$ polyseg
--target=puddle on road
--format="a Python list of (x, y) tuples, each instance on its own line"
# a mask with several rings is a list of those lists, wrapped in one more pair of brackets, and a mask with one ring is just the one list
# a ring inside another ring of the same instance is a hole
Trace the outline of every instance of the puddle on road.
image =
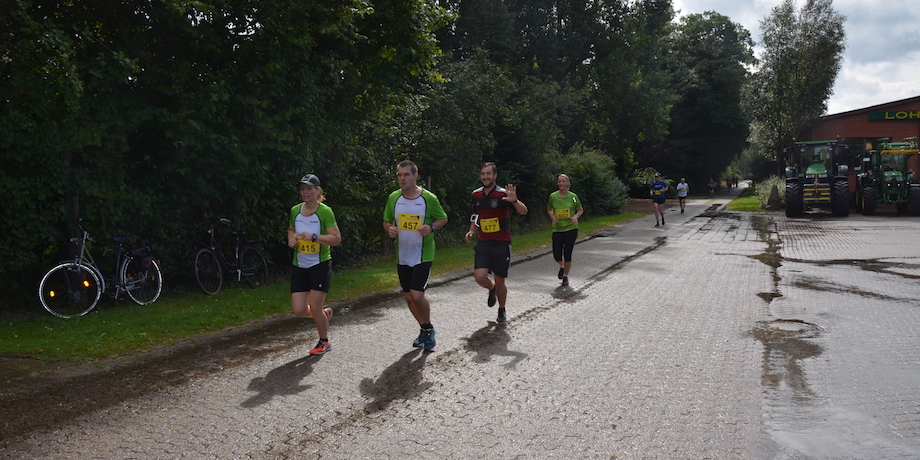
[(777, 403), (789, 403), (798, 405), (811, 399), (814, 395), (808, 385), (808, 381), (802, 366), (804, 360), (820, 356), (824, 349), (810, 340), (819, 337), (820, 328), (814, 324), (798, 321), (779, 320), (762, 323), (752, 331), (752, 336), (763, 344), (763, 355), (761, 383), (768, 392), (768, 398)]
[(874, 259), (868, 260), (837, 260), (816, 262), (815, 264), (819, 266), (854, 266), (869, 272), (899, 276), (911, 280), (916, 280), (920, 279), (920, 265), (913, 263)]

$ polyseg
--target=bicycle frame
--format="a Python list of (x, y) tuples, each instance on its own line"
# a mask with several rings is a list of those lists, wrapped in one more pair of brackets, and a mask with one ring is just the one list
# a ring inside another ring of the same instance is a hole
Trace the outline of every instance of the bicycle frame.
[[(87, 230), (83, 230), (83, 234), (82, 238), (74, 238), (70, 240), (77, 243), (79, 247), (78, 253), (73, 262), (84, 265), (94, 270), (99, 278), (101, 290), (111, 297), (118, 299), (129, 291), (131, 283), (119, 279), (122, 272), (123, 265), (131, 261), (131, 257), (124, 248), (123, 244), (127, 239), (127, 237), (114, 237), (113, 239), (118, 245), (114, 274), (109, 276), (104, 275), (87, 247), (86, 242), (89, 241), (95, 242)], [(110, 249), (105, 250), (107, 253)]]
[[(240, 267), (239, 260), (242, 250), (248, 243), (243, 243), (242, 238), (245, 232), (230, 231), (234, 239), (233, 260), (228, 259), (217, 243), (216, 236), (216, 229), (212, 227), (208, 229), (209, 241), (208, 248), (216, 253), (222, 265), (222, 269), (236, 274), (236, 281), (242, 281), (242, 271)], [(222, 218), (220, 222), (229, 224), (230, 221)]]
[[(244, 241), (245, 231), (230, 231), (230, 235), (234, 237), (232, 253), (224, 253), (217, 241), (217, 225), (207, 228), (208, 238), (208, 243), (197, 250), (194, 260), (195, 278), (202, 290), (210, 296), (219, 292), (225, 283), (224, 273), (235, 273), (236, 282), (244, 281), (255, 289), (267, 283), (267, 264), (264, 256), (253, 241)], [(231, 224), (228, 219), (221, 218), (219, 223)]]

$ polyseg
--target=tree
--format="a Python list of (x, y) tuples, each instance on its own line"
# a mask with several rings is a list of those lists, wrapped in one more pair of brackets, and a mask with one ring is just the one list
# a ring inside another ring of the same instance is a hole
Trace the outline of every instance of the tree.
[(597, 148), (615, 159), (618, 175), (626, 177), (637, 164), (633, 153), (638, 145), (648, 142), (660, 142), (666, 135), (670, 109), (676, 99), (676, 94), (670, 86), (666, 65), (667, 41), (674, 13), (669, 0), (643, 0), (633, 3), (618, 1), (606, 2), (600, 19), (607, 27), (604, 40), (597, 44), (597, 51), (590, 67), (590, 79), (588, 83), (590, 114), (590, 133)]
[(654, 167), (666, 176), (684, 176), (692, 183), (704, 181), (720, 174), (744, 148), (748, 137), (750, 120), (741, 107), (742, 90), (750, 77), (745, 66), (754, 63), (753, 44), (748, 31), (725, 16), (714, 12), (686, 16), (680, 21), (670, 39), (668, 65), (673, 80), (672, 87), (680, 95), (670, 111), (669, 133), (665, 142), (654, 146), (649, 153), (641, 156), (642, 165)]
[(747, 90), (747, 105), (755, 123), (762, 125), (769, 145), (761, 146), (773, 152), (777, 161), (777, 171), (780, 176), (784, 168), (783, 150), (799, 130), (826, 112), (826, 102), (832, 92), (833, 85), (840, 70), (845, 46), (844, 17), (833, 9), (832, 0), (807, 0), (797, 14), (792, 0), (786, 0), (772, 10), (771, 15), (761, 21), (764, 49), (757, 69)]
[[(331, 190), (352, 153), (362, 153), (346, 147), (359, 128), (392, 101), (389, 95), (407, 89), (409, 82), (427, 75), (439, 52), (433, 33), (451, 17), (426, 0), (380, 0), (371, 5), (361, 0), (167, 0), (157, 1), (131, 0), (64, 2), (45, 0), (12, 0), (0, 10), (0, 155), (3, 191), (15, 196), (0, 213), (0, 275), (0, 294), (17, 291), (51, 262), (37, 259), (34, 254), (55, 258), (77, 218), (91, 221), (90, 228), (102, 242), (109, 236), (129, 233), (158, 249), (167, 276), (174, 281), (191, 265), (188, 252), (200, 238), (200, 230), (220, 217), (229, 217), (262, 243), (276, 242), (283, 226), (283, 210), (295, 201), (294, 181), (307, 171), (319, 172)], [(282, 244), (265, 245), (287, 252)]]

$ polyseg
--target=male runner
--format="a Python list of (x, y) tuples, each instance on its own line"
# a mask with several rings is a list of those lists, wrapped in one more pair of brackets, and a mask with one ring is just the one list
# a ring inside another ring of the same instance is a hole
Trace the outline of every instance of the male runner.
[[(472, 202), (474, 213), (471, 219), (470, 227), (464, 238), (468, 244), (478, 229), (478, 241), (475, 247), (474, 276), (477, 283), (489, 291), (487, 303), (489, 307), (494, 306), (497, 300), (499, 304), (497, 322), (506, 322), (506, 309), (507, 287), (505, 282), (510, 268), (511, 255), (510, 208), (522, 215), (526, 215), (528, 211), (526, 205), (517, 198), (516, 186), (509, 184), (503, 188), (496, 185), (497, 169), (495, 163), (487, 162), (480, 169), (480, 179), (483, 186), (472, 191)], [(488, 277), (490, 273), (494, 274), (494, 281)]]
[(423, 346), (425, 350), (431, 351), (436, 344), (435, 331), (430, 319), (430, 304), (425, 294), (435, 253), (434, 231), (443, 227), (448, 221), (447, 215), (434, 194), (418, 185), (418, 168), (413, 162), (406, 160), (398, 164), (397, 171), (397, 178), (400, 188), (389, 195), (383, 214), (383, 226), (389, 238), (397, 238), (398, 252), (398, 261), (397, 270), (400, 283), (410, 311), (420, 326), (420, 335), (412, 342), (414, 347)]

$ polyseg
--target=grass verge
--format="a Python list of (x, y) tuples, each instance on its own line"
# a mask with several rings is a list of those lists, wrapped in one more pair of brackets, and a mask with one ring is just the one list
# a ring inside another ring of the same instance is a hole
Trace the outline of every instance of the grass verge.
[(726, 209), (729, 211), (754, 212), (761, 212), (766, 210), (762, 208), (761, 204), (755, 193), (755, 187), (749, 187), (742, 191), (740, 196), (729, 203)]
[[(0, 355), (26, 356), (45, 361), (84, 362), (130, 354), (176, 343), (193, 336), (213, 333), (280, 315), (290, 314), (290, 296), (288, 280), (282, 277), (257, 290), (241, 287), (240, 283), (228, 286), (214, 296), (205, 295), (196, 289), (185, 288), (146, 306), (139, 306), (128, 301), (114, 302), (106, 298), (89, 315), (71, 319), (40, 315), (35, 319), (17, 319), (0, 323)], [(362, 268), (336, 271), (333, 276), (332, 291), (327, 298), (327, 304), (344, 301), (376, 292), (395, 290), (398, 285), (394, 263), (389, 259)], [(465, 270), (472, 271), (472, 244), (438, 249), (432, 277)], [(551, 230), (546, 229), (524, 234), (516, 234), (514, 238), (514, 254), (518, 257), (550, 246)], [(579, 222), (582, 235), (644, 215), (644, 213), (622, 213), (617, 215), (596, 217)]]

